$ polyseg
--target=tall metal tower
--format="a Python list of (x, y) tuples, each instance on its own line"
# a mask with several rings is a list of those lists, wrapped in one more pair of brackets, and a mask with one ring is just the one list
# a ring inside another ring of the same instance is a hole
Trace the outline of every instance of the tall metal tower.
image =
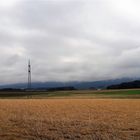
[(30, 59), (28, 62), (28, 89), (31, 89), (31, 68)]

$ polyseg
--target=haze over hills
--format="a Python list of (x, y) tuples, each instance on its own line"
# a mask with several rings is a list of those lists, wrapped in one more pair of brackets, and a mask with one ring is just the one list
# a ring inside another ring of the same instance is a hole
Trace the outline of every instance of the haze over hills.
[[(32, 84), (32, 88), (47, 88), (62, 87), (66, 87), (71, 86), (77, 89), (95, 89), (93, 88), (99, 89), (103, 89), (111, 85), (121, 84), (121, 83), (125, 82), (129, 82), (137, 79), (135, 78), (123, 78), (121, 79), (108, 80), (98, 81), (92, 81), (82, 82), (84, 81), (78, 82), (77, 81), (71, 82), (33, 82)], [(0, 88), (27, 88), (27, 83), (17, 83), (17, 84), (1, 85)]]

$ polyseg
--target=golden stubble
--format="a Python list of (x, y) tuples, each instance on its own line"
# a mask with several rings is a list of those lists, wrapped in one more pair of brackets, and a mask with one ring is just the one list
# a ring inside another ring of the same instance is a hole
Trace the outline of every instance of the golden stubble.
[(63, 140), (67, 139), (72, 140), (133, 140), (131, 139), (140, 140), (140, 100), (130, 99), (69, 99), (30, 99), (32, 100), (16, 99), (10, 100), (0, 100), (0, 140), (59, 140)]

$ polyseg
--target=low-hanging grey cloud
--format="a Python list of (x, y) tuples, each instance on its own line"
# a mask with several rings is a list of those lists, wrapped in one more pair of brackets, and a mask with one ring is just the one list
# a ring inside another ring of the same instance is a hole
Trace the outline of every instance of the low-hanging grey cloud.
[(5, 2), (0, 2), (0, 66), (1, 64), (0, 73), (0, 84), (11, 83), (26, 82), (27, 78), (27, 67), (28, 59), (31, 59), (32, 69), (32, 81), (38, 81), (91, 81), (129, 77), (140, 77), (140, 64), (139, 60), (140, 48), (140, 38), (139, 40), (140, 32), (140, 8), (139, 10), (140, 2), (137, 0), (92, 0), (5, 0)]

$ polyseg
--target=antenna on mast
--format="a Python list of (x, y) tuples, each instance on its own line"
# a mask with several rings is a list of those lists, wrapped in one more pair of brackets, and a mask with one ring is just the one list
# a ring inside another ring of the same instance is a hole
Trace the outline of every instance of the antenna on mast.
[(28, 89), (31, 89), (31, 67), (30, 60), (28, 60)]

